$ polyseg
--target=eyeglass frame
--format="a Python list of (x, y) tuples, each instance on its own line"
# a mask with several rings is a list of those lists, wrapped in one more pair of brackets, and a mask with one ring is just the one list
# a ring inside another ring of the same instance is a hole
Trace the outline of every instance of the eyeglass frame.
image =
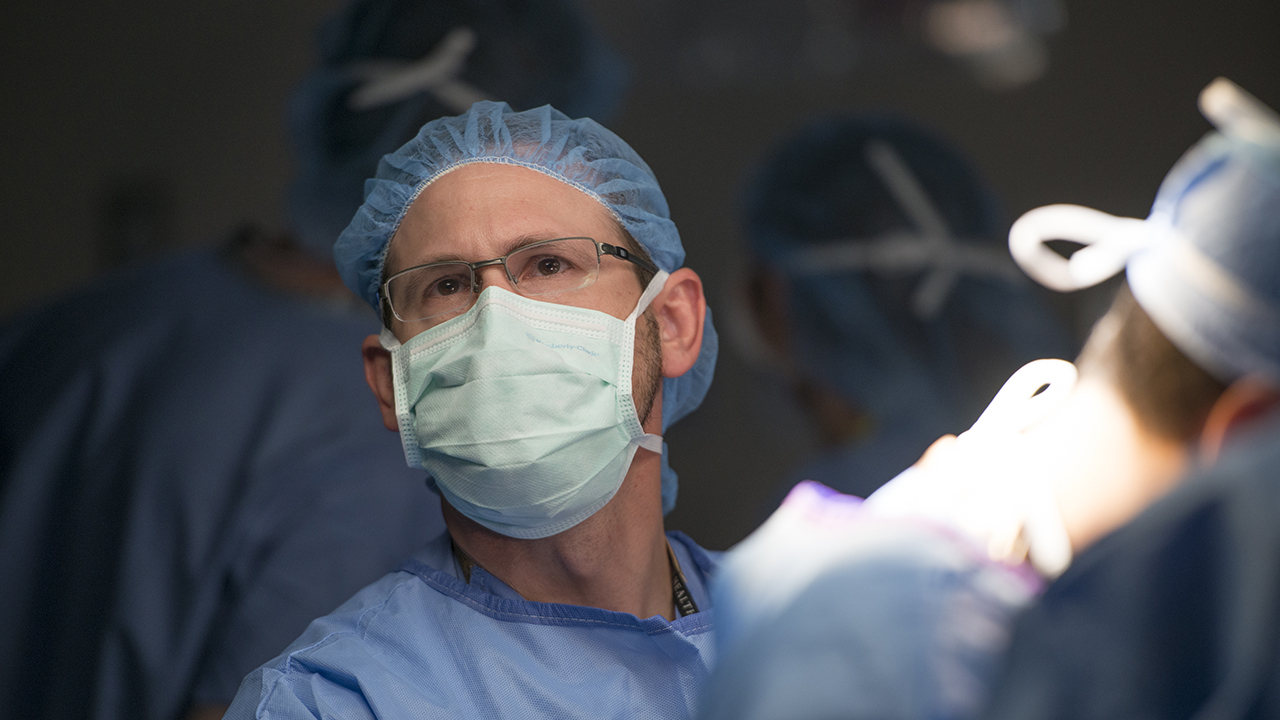
[(620, 246), (601, 242), (586, 236), (570, 236), (543, 240), (515, 248), (503, 256), (483, 261), (471, 262), (460, 260), (445, 260), (413, 266), (397, 272), (380, 284), (378, 294), (379, 305), (384, 304), (394, 318), (403, 323), (422, 322), (452, 311), (447, 311), (415, 320), (405, 320), (399, 316), (389, 296), (388, 286), (397, 277), (424, 268), (445, 265), (464, 265), (469, 266), (471, 294), (473, 298), (479, 294), (474, 290), (478, 285), (477, 269), (501, 264), (506, 275), (512, 286), (518, 288), (519, 284), (511, 274), (507, 261), (511, 256), (536, 247), (565, 240), (588, 240), (595, 244), (597, 252), (597, 264), (603, 255), (609, 255), (632, 263), (651, 274), (656, 276), (660, 269), (649, 260)]

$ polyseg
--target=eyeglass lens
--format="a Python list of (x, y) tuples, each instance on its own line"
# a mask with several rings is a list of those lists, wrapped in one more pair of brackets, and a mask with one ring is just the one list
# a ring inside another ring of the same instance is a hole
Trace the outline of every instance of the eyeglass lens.
[[(553, 294), (583, 288), (595, 281), (599, 271), (599, 256), (596, 244), (591, 238), (566, 238), (532, 244), (511, 253), (503, 260), (507, 273), (517, 292), (529, 296)], [(469, 307), (479, 290), (472, 285), (472, 266), (463, 262), (443, 262), (423, 266), (395, 275), (387, 284), (388, 299), (396, 316), (403, 321), (418, 321), (449, 314)]]

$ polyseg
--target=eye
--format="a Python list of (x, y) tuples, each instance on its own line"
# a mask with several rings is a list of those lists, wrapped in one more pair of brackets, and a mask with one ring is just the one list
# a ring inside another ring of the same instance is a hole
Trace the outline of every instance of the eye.
[(507, 261), (507, 268), (522, 294), (543, 294), (559, 292), (585, 286), (593, 279), (592, 273), (598, 266), (595, 243), (587, 238), (565, 238), (557, 240), (535, 243), (509, 255)]
[(520, 258), (519, 271), (517, 275), (518, 281), (541, 281), (572, 273), (577, 266), (563, 254), (543, 252), (525, 258)]
[(462, 280), (457, 277), (448, 277), (436, 281), (431, 287), (428, 295), (433, 296), (447, 296), (455, 294), (464, 290), (465, 286)]
[(534, 267), (535, 273), (542, 276), (554, 275), (563, 271), (565, 264), (562, 258), (554, 256), (546, 256), (536, 260)]
[(414, 276), (414, 283), (415, 293), (426, 302), (460, 294), (464, 294), (470, 291), (470, 279), (469, 269), (461, 265), (451, 265), (429, 268), (424, 268), (422, 272)]

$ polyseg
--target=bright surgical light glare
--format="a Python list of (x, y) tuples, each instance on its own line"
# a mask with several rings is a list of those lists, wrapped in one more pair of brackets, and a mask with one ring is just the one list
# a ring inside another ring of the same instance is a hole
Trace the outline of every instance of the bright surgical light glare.
[[(1041, 23), (1034, 20), (1039, 16), (1059, 16), (1056, 0), (1042, 0), (1038, 3), (1021, 2), (1018, 13), (1002, 0), (945, 0), (928, 5), (924, 15), (924, 35), (928, 42), (941, 52), (966, 64), (980, 84), (992, 90), (1008, 90), (1030, 83), (1043, 75), (1048, 65), (1048, 50), (1035, 25), (1042, 25), (1047, 32), (1053, 32), (1055, 23)], [(1035, 8), (1036, 4), (1052, 6), (1048, 8)]]

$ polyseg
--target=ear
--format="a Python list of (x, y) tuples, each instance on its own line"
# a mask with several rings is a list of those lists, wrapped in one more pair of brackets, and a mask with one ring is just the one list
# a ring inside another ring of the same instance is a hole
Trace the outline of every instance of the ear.
[(690, 268), (681, 268), (670, 274), (663, 289), (653, 301), (651, 308), (657, 320), (662, 351), (662, 376), (670, 378), (682, 376), (692, 368), (698, 357), (701, 348), (706, 311), (706, 304), (701, 278)]
[(1280, 390), (1258, 378), (1249, 376), (1232, 383), (1213, 405), (1206, 419), (1199, 441), (1199, 451), (1203, 462), (1207, 465), (1216, 461), (1228, 439), (1257, 420), (1280, 407)]
[(399, 431), (395, 407), (394, 388), (390, 352), (383, 348), (378, 335), (370, 335), (362, 343), (362, 352), (366, 381), (378, 401), (385, 426), (391, 431)]

